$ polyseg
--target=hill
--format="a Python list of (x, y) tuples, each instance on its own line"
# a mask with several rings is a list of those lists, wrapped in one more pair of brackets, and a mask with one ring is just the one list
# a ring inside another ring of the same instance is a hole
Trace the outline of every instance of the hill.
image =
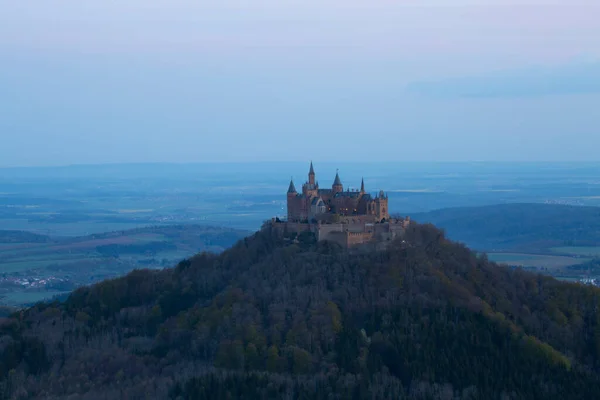
[(526, 251), (543, 251), (553, 247), (566, 246), (600, 246), (600, 207), (571, 206), (551, 204), (521, 203), (517, 204), (502, 204), (487, 206), (449, 208), (411, 215), (415, 221), (431, 223), (445, 230), (451, 238), (465, 243), (475, 249), (484, 251), (499, 250)]
[(53, 240), (48, 236), (25, 231), (11, 230), (0, 230), (0, 244), (29, 243), (45, 243), (50, 242)]
[(449, 399), (594, 398), (600, 389), (600, 291), (596, 288), (564, 283), (551, 278), (495, 265), (462, 245), (450, 241), (434, 226), (413, 224), (404, 237), (381, 252), (367, 247), (348, 252), (329, 242), (318, 243), (306, 234), (298, 245), (281, 238), (266, 228), (219, 255), (204, 253), (180, 263), (176, 268), (163, 270), (137, 270), (123, 277), (76, 290), (64, 303), (39, 304), (0, 322), (0, 392), (7, 398), (53, 399), (72, 398), (86, 399), (123, 398), (221, 399), (232, 398), (348, 399), (371, 398)]

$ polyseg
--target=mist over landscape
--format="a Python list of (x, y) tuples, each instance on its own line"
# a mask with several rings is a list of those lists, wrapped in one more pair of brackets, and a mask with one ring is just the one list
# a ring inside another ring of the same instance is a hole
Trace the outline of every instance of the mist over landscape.
[[(298, 183), (306, 179), (308, 161), (302, 162), (171, 164), (129, 164), (1, 169), (0, 178), (3, 227), (61, 236), (81, 235), (162, 223), (185, 223), (200, 222), (256, 231), (266, 219), (285, 214), (285, 193), (291, 175)], [(390, 207), (395, 212), (409, 215), (449, 207), (486, 205), (508, 203), (540, 203), (595, 206), (600, 204), (599, 163), (528, 163), (456, 162), (452, 163), (404, 162), (333, 162), (325, 161), (317, 164), (322, 185), (331, 185), (338, 169), (345, 185), (358, 190), (362, 177), (371, 193), (383, 190), (390, 196)]]
[[(123, 274), (135, 268), (165, 268), (204, 250), (220, 252), (275, 217), (286, 218), (285, 193), (289, 178), (279, 172), (286, 171), (298, 182), (307, 174), (307, 163), (294, 162), (264, 163), (132, 164), (15, 168), (2, 169), (0, 176), (0, 222), (5, 233), (0, 246), (1, 302), (5, 305), (19, 305), (66, 294), (76, 287)], [(493, 259), (513, 265), (519, 265), (570, 279), (590, 278), (589, 267), (567, 272), (564, 268), (585, 263), (600, 255), (591, 231), (596, 216), (587, 212), (600, 203), (600, 163), (462, 163), (392, 162), (332, 163), (315, 163), (322, 185), (329, 185), (337, 169), (348, 190), (357, 190), (363, 178), (368, 191), (375, 195), (380, 189), (388, 193), (391, 213), (409, 216), (418, 222), (432, 222), (446, 230), (450, 238), (464, 242), (475, 250), (490, 252)], [(591, 224), (581, 234), (590, 236), (581, 249), (568, 248), (576, 233), (565, 230), (586, 220)], [(530, 219), (530, 227), (525, 227), (521, 221)], [(20, 231), (38, 235), (30, 237)], [(548, 229), (558, 232), (553, 236)]]

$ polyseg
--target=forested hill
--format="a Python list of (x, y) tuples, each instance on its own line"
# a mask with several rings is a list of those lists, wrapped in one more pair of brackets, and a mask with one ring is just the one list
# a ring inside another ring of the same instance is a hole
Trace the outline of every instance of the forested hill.
[(449, 208), (411, 215), (413, 219), (422, 223), (432, 223), (445, 230), (450, 238), (463, 242), (477, 250), (516, 250), (529, 251), (549, 248), (555, 246), (600, 246), (600, 207), (589, 207), (547, 204), (523, 203), (521, 204), (501, 204), (488, 206)]
[(404, 241), (393, 242), (385, 252), (366, 249), (348, 252), (330, 243), (317, 243), (307, 235), (297, 244), (289, 243), (265, 229), (219, 255), (201, 254), (171, 269), (158, 271), (134, 271), (125, 277), (76, 290), (65, 303), (41, 304), (0, 322), (0, 390), (5, 398), (152, 399), (265, 399), (278, 398), (301, 399), (380, 399), (399, 398), (422, 399), (592, 399), (600, 392), (600, 292), (595, 288), (563, 283), (547, 277), (501, 267), (475, 256), (467, 247), (448, 241), (435, 226), (414, 224), (408, 231)]

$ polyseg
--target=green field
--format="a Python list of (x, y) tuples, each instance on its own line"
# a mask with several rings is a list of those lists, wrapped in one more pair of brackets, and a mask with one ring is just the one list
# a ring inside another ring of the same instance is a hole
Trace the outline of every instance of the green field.
[[(35, 270), (58, 264), (67, 266), (76, 263), (95, 261), (101, 262), (104, 257), (97, 250), (97, 246), (116, 245), (149, 245), (150, 249), (153, 243), (169, 242), (170, 238), (166, 234), (149, 232), (126, 232), (122, 235), (102, 238), (89, 237), (68, 239), (49, 243), (10, 243), (0, 247), (0, 273), (15, 273), (24, 271)], [(179, 257), (184, 258), (191, 255), (195, 252), (192, 246), (184, 246), (188, 249), (178, 248), (162, 252), (153, 253), (152, 256), (169, 259), (173, 257)], [(134, 263), (139, 259), (148, 258), (148, 254), (128, 254), (124, 257), (129, 263)]]
[(522, 253), (489, 253), (488, 255), (489, 259), (495, 262), (526, 267), (533, 267), (555, 269), (583, 263), (590, 260), (590, 258), (572, 257), (563, 256), (541, 255)]
[(556, 253), (565, 254), (570, 254), (578, 256), (591, 257), (600, 257), (600, 247), (596, 246), (595, 247), (589, 246), (591, 247), (579, 246), (575, 247), (574, 245), (570, 247), (554, 247), (550, 249), (552, 251)]
[[(9, 273), (15, 273), (33, 270), (41, 269), (49, 266), (61, 262), (61, 260), (51, 260), (39, 260), (35, 261), (31, 260), (26, 260), (14, 262), (0, 263), (0, 273), (6, 274)], [(62, 264), (72, 264), (77, 262), (77, 260), (71, 260), (67, 260)]]
[(58, 224), (50, 224), (43, 222), (33, 222), (28, 219), (18, 219), (2, 219), (2, 229), (7, 230), (21, 230), (25, 228), (30, 231), (42, 234), (66, 236), (71, 237), (84, 236), (89, 234), (134, 229), (140, 227), (140, 224), (133, 222), (129, 223), (125, 222), (121, 223), (105, 222), (94, 222), (93, 224), (88, 222), (69, 222)]
[[(202, 251), (220, 252), (249, 233), (245, 231), (197, 225), (174, 225), (142, 228), (126, 231), (111, 232), (80, 237), (28, 237), (36, 242), (19, 241), (19, 239), (27, 240), (28, 236), (18, 232), (0, 231), (5, 241), (0, 247), (0, 304), (11, 305), (26, 304), (47, 298), (79, 286), (119, 276), (137, 268), (157, 269), (174, 266), (182, 260)], [(22, 284), (25, 277), (27, 283)]]

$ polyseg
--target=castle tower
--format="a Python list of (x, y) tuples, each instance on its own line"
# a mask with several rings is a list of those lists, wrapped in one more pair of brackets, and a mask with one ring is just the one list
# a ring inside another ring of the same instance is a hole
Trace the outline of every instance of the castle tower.
[(365, 193), (364, 178), (362, 178), (361, 182), (361, 186), (360, 193), (363, 194)]
[(315, 173), (312, 162), (311, 160), (310, 167), (308, 177), (308, 181), (302, 185), (302, 194), (309, 200), (306, 207), (308, 210), (310, 199), (313, 197), (318, 196), (318, 185), (316, 184)]
[(289, 185), (288, 192), (287, 191), (288, 196), (292, 194), (297, 194), (297, 192), (292, 178)]
[(289, 222), (297, 218), (298, 211), (297, 208), (298, 207), (297, 202), (297, 191), (293, 182), (292, 178), (287, 192), (287, 217)]
[(375, 205), (376, 215), (379, 220), (386, 219), (384, 220), (389, 220), (389, 219), (388, 196), (381, 190), (378, 195), (375, 199)]
[(310, 167), (310, 168), (308, 176), (309, 178), (308, 183), (311, 185), (315, 185), (315, 174), (312, 161), (311, 160)]
[(338, 172), (336, 172), (336, 174), (334, 182), (332, 186), (332, 191), (334, 196), (337, 193), (343, 192), (343, 186), (340, 178)]

